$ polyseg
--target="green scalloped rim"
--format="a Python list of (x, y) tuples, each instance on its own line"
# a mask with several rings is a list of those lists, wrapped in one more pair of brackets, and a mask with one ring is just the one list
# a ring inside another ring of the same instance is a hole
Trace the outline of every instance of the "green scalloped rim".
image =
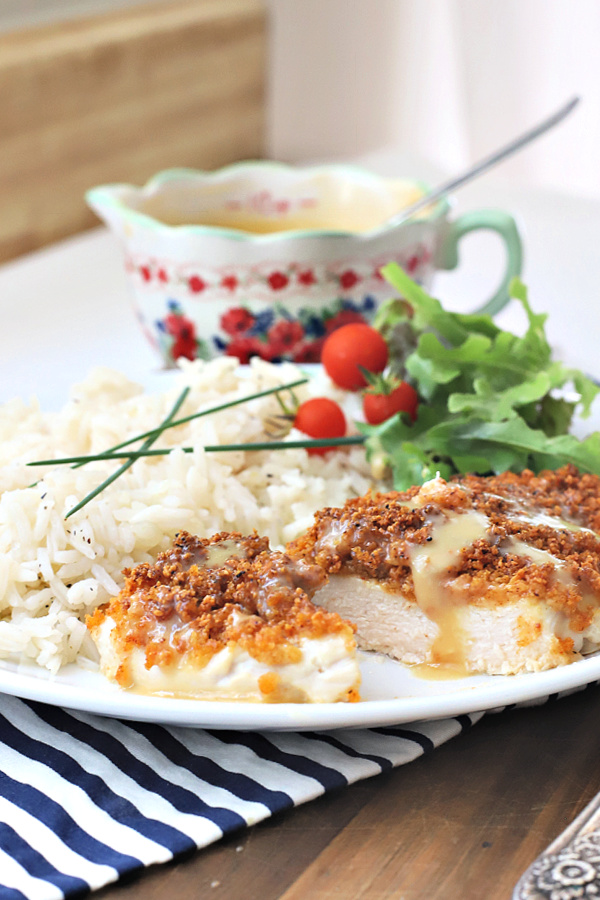
[[(251, 168), (275, 168), (296, 172), (315, 173), (321, 171), (332, 171), (351, 174), (355, 179), (357, 175), (364, 181), (380, 181), (385, 179), (360, 167), (343, 164), (297, 167), (274, 161), (250, 160), (231, 164), (211, 171), (181, 167), (164, 170), (154, 175), (141, 187), (126, 183), (118, 183), (102, 185), (89, 189), (85, 194), (86, 201), (97, 213), (99, 208), (113, 208), (128, 220), (156, 231), (166, 230), (170, 232), (181, 230), (197, 235), (213, 234), (235, 240), (262, 243), (275, 243), (283, 240), (328, 237), (349, 237), (370, 238), (384, 233), (390, 228), (386, 223), (371, 230), (359, 233), (351, 231), (320, 229), (300, 229), (257, 235), (237, 229), (225, 228), (220, 226), (190, 225), (168, 225), (146, 214), (128, 207), (113, 193), (117, 189), (129, 189), (140, 193), (148, 192), (173, 179), (189, 176), (210, 180), (215, 180), (224, 175)], [(450, 210), (450, 202), (446, 199), (436, 201), (432, 215), (420, 217), (416, 222), (431, 222), (443, 217)], [(430, 186), (418, 179), (407, 179), (426, 192)]]

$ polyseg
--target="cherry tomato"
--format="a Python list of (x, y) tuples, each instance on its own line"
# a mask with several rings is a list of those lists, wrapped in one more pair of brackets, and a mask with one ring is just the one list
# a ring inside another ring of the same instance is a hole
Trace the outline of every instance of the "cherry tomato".
[(388, 393), (366, 392), (363, 399), (363, 409), (367, 422), (371, 424), (379, 424), (399, 412), (407, 412), (415, 422), (419, 402), (417, 393), (413, 387), (403, 380)]
[[(344, 414), (340, 406), (333, 400), (322, 397), (318, 397), (307, 400), (299, 406), (295, 417), (294, 424), (297, 429), (310, 437), (320, 439), (324, 438), (343, 437), (346, 432), (346, 422)], [(320, 447), (318, 448), (309, 448), (308, 453), (314, 455), (323, 455), (334, 447)]]
[(378, 331), (365, 323), (352, 323), (335, 330), (326, 340), (322, 350), (321, 360), (326, 372), (335, 384), (348, 390), (358, 390), (367, 384), (366, 380), (358, 367), (360, 366), (373, 373), (379, 373), (384, 370), (388, 360), (388, 350), (384, 339)]

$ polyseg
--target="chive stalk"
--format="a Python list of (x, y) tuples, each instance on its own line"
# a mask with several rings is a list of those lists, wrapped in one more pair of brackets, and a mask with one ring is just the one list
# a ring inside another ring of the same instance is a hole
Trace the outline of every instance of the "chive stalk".
[[(234, 444), (216, 445), (207, 445), (202, 448), (205, 452), (215, 452), (256, 451), (290, 449), (303, 449), (360, 445), (364, 443), (366, 439), (364, 435), (353, 435), (344, 437), (286, 441), (280, 440)], [(134, 461), (139, 458), (156, 457), (167, 455), (177, 449), (187, 454), (193, 453), (196, 448), (192, 447), (175, 447), (163, 449), (144, 449), (143, 447), (138, 450), (108, 451), (104, 453), (44, 460), (37, 460), (26, 464), (32, 467), (50, 465), (69, 465), (86, 464), (90, 462), (118, 460), (124, 459)]]
[[(286, 408), (279, 394), (283, 391), (289, 391), (307, 382), (309, 378), (302, 378), (290, 383), (270, 388), (232, 400), (209, 409), (203, 410), (178, 419), (175, 417), (191, 389), (187, 386), (179, 396), (170, 412), (162, 422), (154, 428), (126, 440), (100, 453), (53, 459), (38, 460), (27, 463), (30, 467), (43, 466), (70, 465), (75, 468), (97, 461), (117, 461), (124, 460), (117, 470), (90, 492), (66, 514), (65, 518), (69, 518), (102, 492), (107, 487), (120, 477), (138, 458), (166, 456), (176, 448), (187, 454), (194, 452), (195, 447), (187, 447), (156, 449), (151, 447), (164, 431), (187, 423), (195, 419), (214, 413), (257, 399), (274, 394), (281, 408)], [(215, 452), (256, 451), (290, 449), (330, 448), (364, 444), (365, 438), (362, 434), (338, 438), (287, 440), (272, 440), (259, 442), (218, 445), (208, 445), (203, 448), (205, 452)], [(140, 441), (144, 442), (136, 449), (125, 449)]]
[[(169, 422), (165, 421), (156, 428), (137, 435), (108, 449), (105, 453), (113, 453), (144, 439), (157, 437), (164, 431), (178, 426), (199, 418), (257, 399), (276, 393), (278, 402), (282, 405), (279, 396), (279, 391), (291, 390), (308, 382), (308, 378), (303, 378), (287, 384), (266, 389), (256, 393), (244, 396), (210, 408), (189, 415)], [(93, 456), (89, 458), (83, 457), (73, 467), (79, 467), (84, 465), (89, 461), (95, 460), (97, 458)], [(44, 462), (35, 462), (28, 465), (42, 465)]]
[[(113, 482), (134, 463), (136, 457), (129, 457), (120, 467), (93, 490), (90, 492), (65, 515), (65, 519), (67, 519), (83, 507), (100, 493)], [(149, 450), (152, 445), (160, 435), (165, 428), (171, 423), (188, 395), (190, 388), (186, 386), (177, 399), (171, 411), (158, 428), (152, 431), (148, 436), (140, 448), (140, 452), (145, 452)]]

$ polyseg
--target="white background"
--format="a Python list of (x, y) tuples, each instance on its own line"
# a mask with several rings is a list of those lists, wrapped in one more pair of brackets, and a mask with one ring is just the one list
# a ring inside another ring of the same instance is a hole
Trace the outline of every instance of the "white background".
[(274, 156), (289, 159), (357, 157), (384, 147), (397, 152), (399, 165), (438, 173), (458, 171), (537, 122), (572, 95), (580, 93), (583, 102), (570, 123), (506, 165), (493, 177), (506, 182), (548, 187), (565, 192), (600, 197), (600, 3), (595, 0), (301, 0), (271, 0), (272, 19), (270, 148)]

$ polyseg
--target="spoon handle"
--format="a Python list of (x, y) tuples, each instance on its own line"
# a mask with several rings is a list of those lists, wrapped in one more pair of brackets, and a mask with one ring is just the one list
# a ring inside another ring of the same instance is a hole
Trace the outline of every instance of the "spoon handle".
[(397, 216), (393, 218), (391, 224), (399, 224), (409, 218), (432, 202), (462, 186), (476, 177), (484, 173), (501, 161), (515, 153), (558, 124), (567, 117), (579, 102), (580, 98), (575, 96), (550, 116), (500, 149), (475, 164), (462, 174), (428, 192), (413, 204), (402, 210)]

